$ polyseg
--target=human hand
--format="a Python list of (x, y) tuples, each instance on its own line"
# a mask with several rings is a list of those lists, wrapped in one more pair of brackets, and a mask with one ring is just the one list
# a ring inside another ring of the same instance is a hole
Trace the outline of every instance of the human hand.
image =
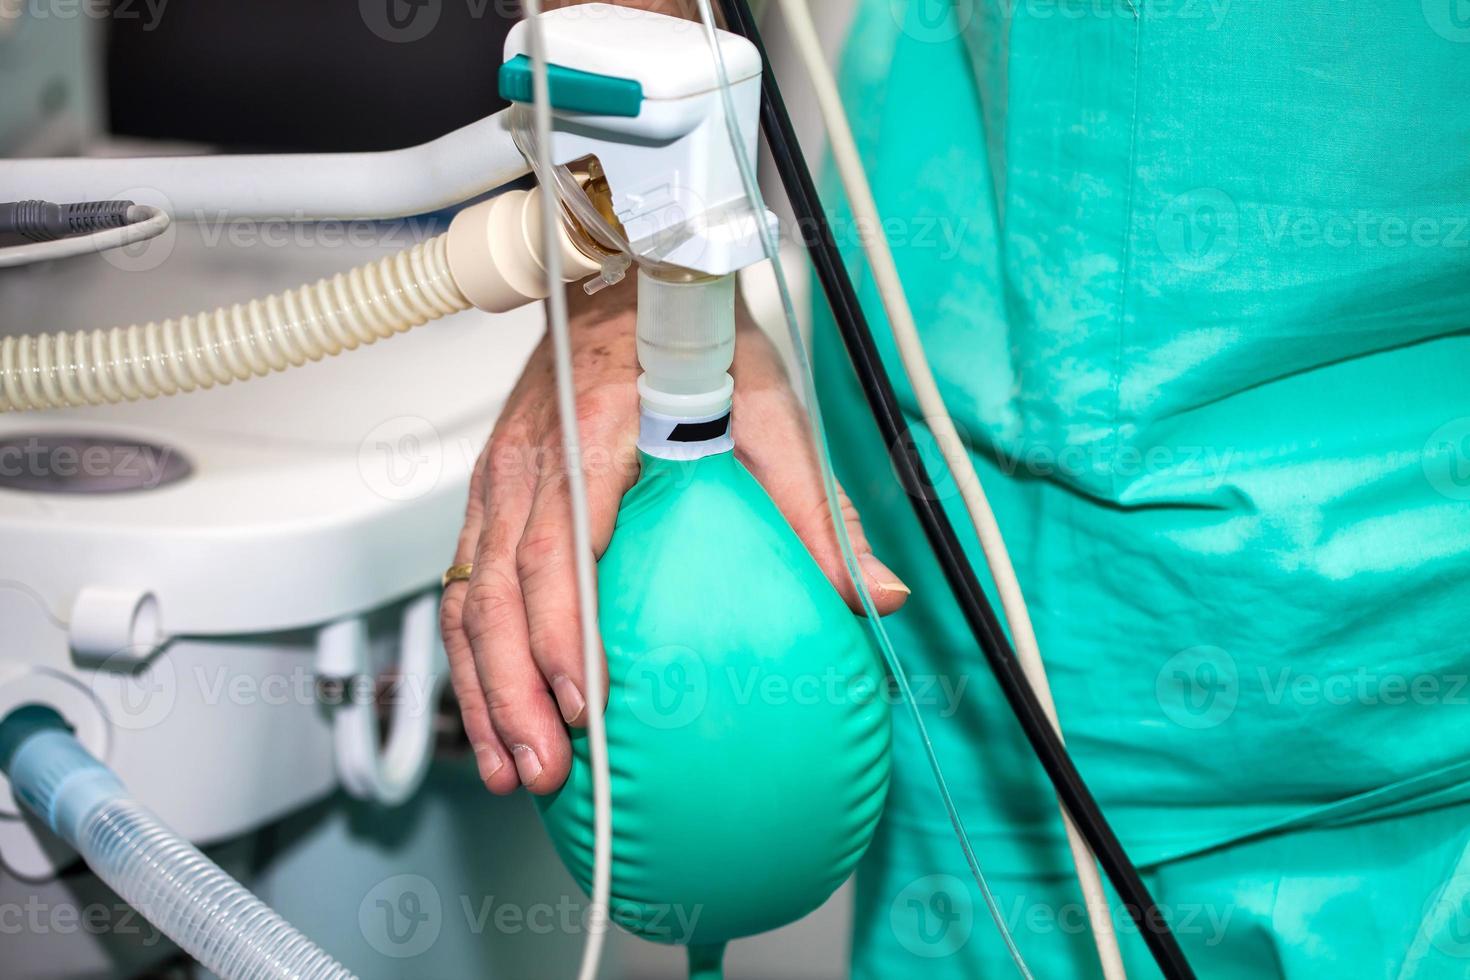
[[(441, 624), (454, 688), (482, 780), (493, 793), (506, 794), (523, 784), (536, 794), (551, 794), (563, 784), (571, 766), (571, 748), (566, 726), (583, 727), (587, 713), (570, 514), (549, 336), (534, 351), (475, 466), (454, 563), (474, 563), (471, 580), (447, 585), (441, 607)], [(735, 380), (733, 427), (736, 455), (764, 487), (850, 608), (861, 611), (833, 530), (805, 412), (791, 388), (778, 353), (741, 310), (732, 375)], [(636, 388), (635, 287), (632, 278), (589, 299), (576, 287), (568, 290), (574, 373), (594, 551), (600, 556), (611, 538), (621, 498), (637, 479), (639, 404)], [(842, 495), (843, 514), (876, 608), (884, 615), (901, 607), (909, 589), (872, 554), (853, 505)]]

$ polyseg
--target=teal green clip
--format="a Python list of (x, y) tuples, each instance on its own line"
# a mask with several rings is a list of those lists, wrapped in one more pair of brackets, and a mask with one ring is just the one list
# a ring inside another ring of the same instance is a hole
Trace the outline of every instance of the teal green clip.
[[(552, 106), (558, 109), (607, 116), (637, 117), (640, 113), (643, 94), (641, 83), (636, 80), (588, 72), (548, 63), (548, 81)], [(531, 60), (523, 53), (505, 62), (499, 71), (499, 87), (501, 96), (513, 102), (532, 103), (533, 97)]]

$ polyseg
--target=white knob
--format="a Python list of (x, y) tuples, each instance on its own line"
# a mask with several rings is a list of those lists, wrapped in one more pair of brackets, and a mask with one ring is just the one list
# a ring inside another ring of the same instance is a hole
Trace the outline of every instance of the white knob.
[(117, 658), (144, 661), (160, 648), (165, 638), (158, 601), (152, 593), (147, 590), (90, 586), (81, 590), (71, 608), (69, 641), (74, 654), (91, 659), (106, 660)]

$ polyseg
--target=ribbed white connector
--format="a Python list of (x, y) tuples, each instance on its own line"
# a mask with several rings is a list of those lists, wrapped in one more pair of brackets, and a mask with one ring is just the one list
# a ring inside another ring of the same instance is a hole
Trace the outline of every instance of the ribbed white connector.
[[(505, 312), (550, 295), (540, 199), (543, 192), (539, 186), (527, 191), (510, 191), (466, 209), (456, 216), (448, 232), (448, 264), (456, 283), (475, 307), (488, 312)], [(558, 224), (557, 246), (561, 257), (561, 277), (568, 282), (582, 280), (600, 271), (600, 263), (576, 247), (564, 221)]]
[(437, 318), (469, 308), (470, 303), (449, 272), (446, 236), (438, 236), (400, 253), (325, 280), (263, 299), (181, 318), (119, 328), (6, 338), (0, 344), (0, 410), (7, 411), (98, 405), (176, 394), (264, 375), (368, 344)]

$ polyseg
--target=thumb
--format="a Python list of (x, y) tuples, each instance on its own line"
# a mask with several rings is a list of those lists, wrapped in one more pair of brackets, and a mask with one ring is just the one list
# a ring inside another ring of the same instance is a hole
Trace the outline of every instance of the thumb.
[[(836, 589), (854, 612), (863, 613), (862, 604), (845, 561), (834, 529), (826, 496), (817, 477), (815, 505), (807, 507), (806, 520), (792, 522), (793, 528)], [(862, 527), (858, 512), (845, 492), (839, 486), (838, 497), (842, 517), (865, 585), (879, 615), (887, 615), (901, 608), (912, 590), (875, 555)], [(777, 500), (785, 513), (791, 513)]]
[[(863, 613), (862, 604), (847, 567), (838, 542), (816, 452), (810, 437), (806, 412), (787, 384), (777, 356), (760, 331), (750, 330), (736, 346), (734, 426), (735, 452), (776, 504), (831, 583), (854, 612)], [(842, 521), (852, 544), (860, 573), (879, 615), (888, 615), (901, 607), (911, 592), (901, 579), (874, 555), (851, 499), (838, 487), (838, 498)]]
[[(736, 452), (780, 510), (832, 585), (856, 614), (864, 610), (841, 550), (814, 450), (802, 438), (804, 431), (782, 419), (785, 439), (742, 441), (737, 431)], [(907, 585), (875, 555), (862, 526), (859, 514), (847, 494), (838, 486), (838, 495), (841, 517), (853, 549), (861, 576), (880, 616), (899, 610), (911, 593)], [(798, 451), (770, 450), (773, 445), (800, 447)]]

